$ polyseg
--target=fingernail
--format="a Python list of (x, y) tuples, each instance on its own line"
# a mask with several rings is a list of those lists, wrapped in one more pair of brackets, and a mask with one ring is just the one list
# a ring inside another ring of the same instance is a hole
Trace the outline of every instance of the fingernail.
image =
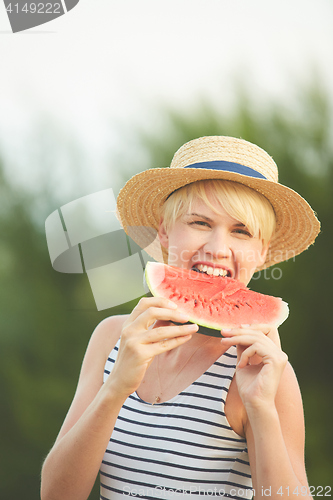
[(250, 324), (241, 324), (241, 327), (246, 327), (244, 328), (249, 327), (250, 327)]
[(223, 328), (221, 331), (226, 332), (231, 332), (232, 329)]

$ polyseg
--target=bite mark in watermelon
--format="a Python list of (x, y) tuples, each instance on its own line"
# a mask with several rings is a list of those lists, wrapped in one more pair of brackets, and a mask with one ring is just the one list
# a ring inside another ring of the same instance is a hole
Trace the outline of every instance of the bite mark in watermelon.
[(242, 282), (228, 277), (210, 276), (190, 270), (175, 267), (160, 263), (148, 262), (145, 271), (146, 281), (151, 292), (155, 296), (168, 298), (176, 303), (179, 311), (187, 314), (191, 322), (213, 329), (232, 328), (245, 324), (249, 325), (264, 324), (278, 327), (287, 319), (289, 312), (288, 304), (281, 299), (249, 290)]

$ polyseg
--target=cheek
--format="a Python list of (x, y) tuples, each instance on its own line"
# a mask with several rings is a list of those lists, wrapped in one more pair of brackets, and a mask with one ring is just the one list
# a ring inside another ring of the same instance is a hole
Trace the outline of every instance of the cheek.
[(171, 235), (169, 235), (169, 239), (168, 250), (169, 257), (168, 261), (169, 265), (174, 265), (180, 267), (187, 264), (191, 260), (198, 250), (198, 238), (192, 235), (185, 231), (178, 231), (180, 232), (175, 232)]
[(250, 268), (255, 268), (262, 263), (263, 257), (263, 250), (261, 242), (259, 242), (256, 244), (249, 245), (245, 244), (240, 244), (237, 250), (237, 254), (238, 260), (242, 262), (243, 266)]
[(169, 264), (178, 266), (182, 256), (187, 247), (186, 242), (181, 232), (174, 232), (169, 235), (168, 242), (168, 246)]
[(185, 227), (181, 226), (181, 227), (174, 228), (174, 230), (169, 233), (169, 244), (174, 246), (177, 247), (183, 248), (185, 246), (189, 246), (190, 243), (193, 243), (194, 240), (193, 235), (190, 231), (188, 231), (186, 225)]

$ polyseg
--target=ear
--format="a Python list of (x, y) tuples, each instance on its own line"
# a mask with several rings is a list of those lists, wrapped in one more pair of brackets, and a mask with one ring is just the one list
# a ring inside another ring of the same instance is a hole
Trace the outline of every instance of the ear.
[(161, 245), (165, 248), (168, 249), (169, 243), (168, 239), (168, 235), (165, 228), (163, 221), (163, 218), (160, 219), (158, 234)]

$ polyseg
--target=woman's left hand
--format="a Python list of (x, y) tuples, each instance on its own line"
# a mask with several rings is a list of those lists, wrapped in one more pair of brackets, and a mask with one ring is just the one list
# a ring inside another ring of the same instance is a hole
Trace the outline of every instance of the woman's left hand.
[(275, 398), (282, 374), (288, 360), (287, 356), (281, 349), (279, 336), (276, 328), (268, 325), (251, 325), (253, 326), (242, 325), (241, 327), (228, 330), (222, 330), (223, 337), (221, 343), (226, 346), (237, 345), (237, 365), (235, 374), (238, 391), (245, 407), (246, 408), (259, 408), (263, 406), (274, 405)]

